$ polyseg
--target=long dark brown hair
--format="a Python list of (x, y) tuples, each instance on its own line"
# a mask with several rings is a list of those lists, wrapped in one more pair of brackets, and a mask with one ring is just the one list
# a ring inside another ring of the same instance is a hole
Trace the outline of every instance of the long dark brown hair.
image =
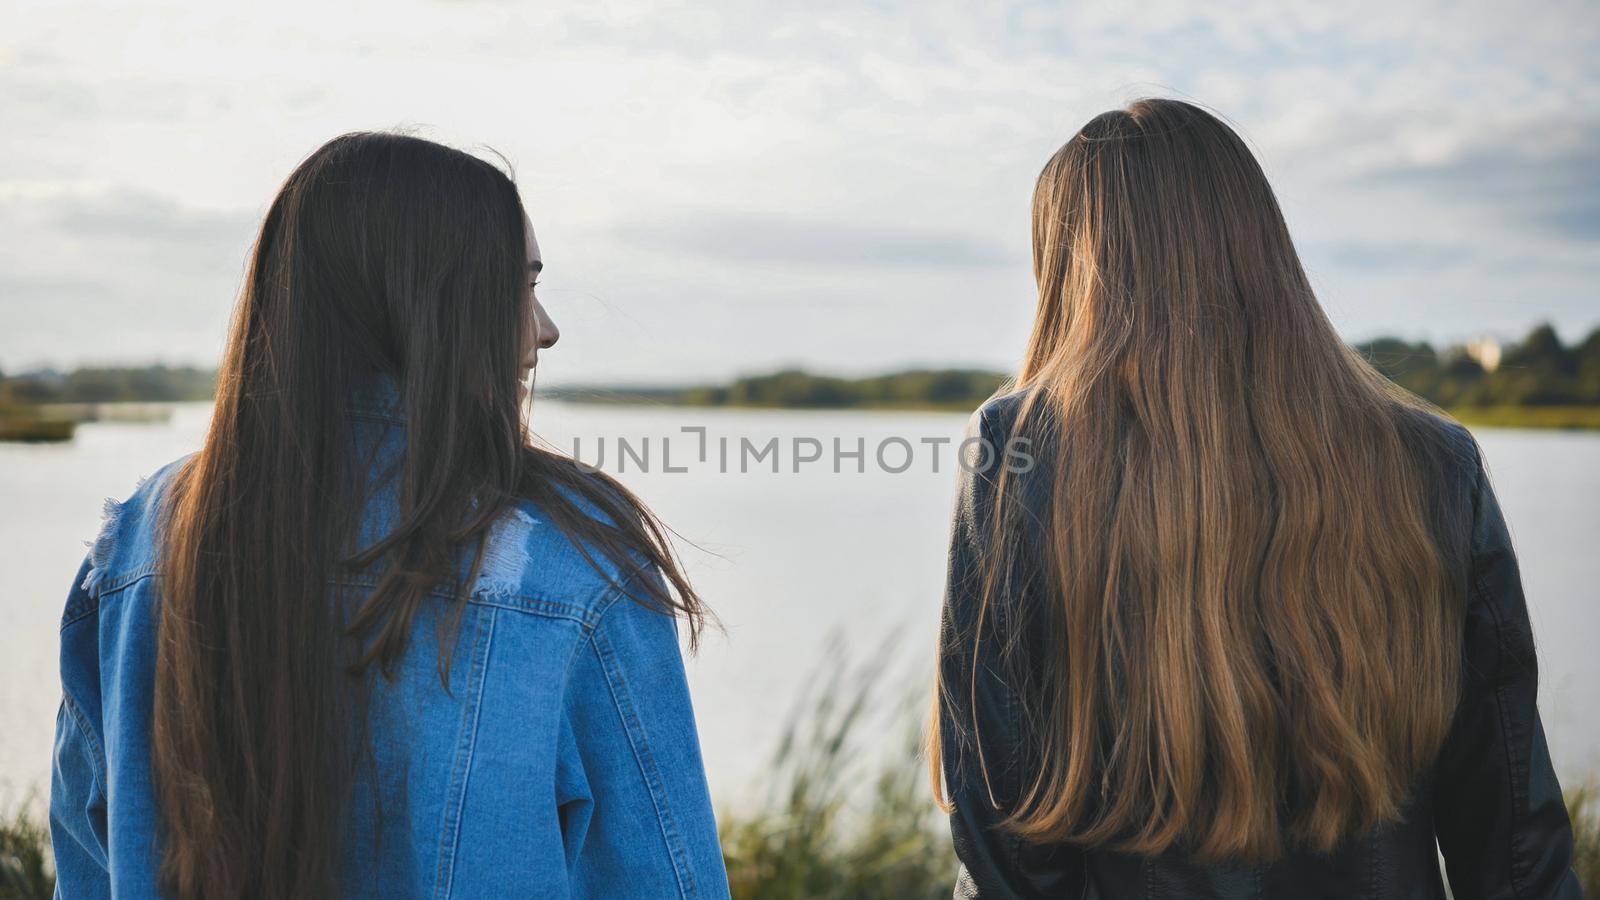
[[(1015, 388), (1023, 394), (1016, 430), (1058, 450), (1042, 468), (1053, 497), (1042, 514), (1020, 500), (1024, 476), (998, 472), (978, 628), (991, 627), (1007, 571), (1018, 564), (1014, 548), (1038, 541), (1045, 565), (1028, 620), (1044, 624), (1019, 680), (1032, 686), (1023, 703), (1037, 754), (1004, 825), (1025, 839), (1154, 854), (1172, 849), (1204, 860), (1273, 858), (1292, 846), (1328, 851), (1342, 839), (1400, 815), (1410, 784), (1435, 759), (1453, 716), (1459, 683), (1460, 543), (1437, 494), (1448, 450), (1434, 411), (1382, 378), (1338, 337), (1313, 294), (1268, 181), (1243, 141), (1217, 117), (1179, 100), (1144, 100), (1094, 118), (1049, 160), (1037, 182), (1032, 219), (1038, 314)], [(971, 684), (942, 684), (936, 703), (972, 690)], [(936, 791), (941, 767), (937, 733), (930, 746)]]
[[(338, 894), (340, 837), (352, 774), (362, 753), (363, 692), (350, 684), (398, 662), (429, 591), (447, 585), (461, 605), (480, 562), (485, 532), (511, 501), (532, 499), (555, 525), (626, 572), (641, 565), (664, 572), (667, 590), (652, 578), (633, 579), (638, 602), (687, 619), (692, 642), (705, 614), (656, 518), (618, 483), (531, 443), (516, 389), (530, 304), (523, 207), (510, 176), (482, 159), (426, 140), (397, 134), (359, 133), (335, 138), (306, 159), (285, 182), (262, 223), (232, 324), (205, 446), (177, 473), (166, 505), (153, 734), (154, 779), (164, 828), (161, 882), (177, 897), (320, 897)], [(353, 546), (363, 475), (345, 419), (351, 393), (376, 378), (394, 385), (406, 424), (397, 521), (371, 546)], [(377, 587), (353, 613), (330, 600), (328, 585), (338, 570), (371, 567), (382, 574)]]

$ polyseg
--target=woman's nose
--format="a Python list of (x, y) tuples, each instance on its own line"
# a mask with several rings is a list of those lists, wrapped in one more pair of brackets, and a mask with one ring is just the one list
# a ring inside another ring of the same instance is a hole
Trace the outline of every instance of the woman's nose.
[(534, 319), (533, 324), (535, 332), (537, 348), (542, 350), (552, 347), (560, 338), (559, 328), (541, 304), (535, 300), (533, 312)]

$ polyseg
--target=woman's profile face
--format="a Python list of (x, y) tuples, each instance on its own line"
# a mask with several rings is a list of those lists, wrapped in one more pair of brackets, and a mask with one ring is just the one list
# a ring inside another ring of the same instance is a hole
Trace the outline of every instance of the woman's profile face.
[(528, 374), (537, 366), (539, 351), (553, 346), (560, 337), (559, 330), (538, 299), (535, 286), (543, 267), (541, 254), (532, 224), (525, 215), (524, 224), (529, 281), (529, 312), (525, 320), (523, 332), (521, 366), (521, 383), (525, 386)]

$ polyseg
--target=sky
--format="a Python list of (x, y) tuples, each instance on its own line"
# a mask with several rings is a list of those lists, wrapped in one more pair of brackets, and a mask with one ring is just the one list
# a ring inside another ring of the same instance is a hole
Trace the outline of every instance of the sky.
[(1486, 335), (1510, 339), (1547, 320), (1572, 341), (1600, 323), (1600, 9), (1592, 2), (1285, 2), (1124, 4), (819, 2), (811, 4), (471, 2), (78, 3), (13, 0), (0, 9), (0, 371), (93, 364), (215, 364), (258, 220), (284, 176), (322, 141), (347, 130), (401, 128), (467, 149), (491, 148), (512, 163), (547, 263), (539, 295), (563, 330), (561, 345), (541, 357), (541, 378), (555, 383), (690, 383), (794, 365), (851, 375), (919, 366), (1012, 368), (1020, 357), (1035, 302), (1027, 252), (1029, 196), (1042, 163), (1091, 116), (1145, 95), (1184, 97), (1224, 114), (1263, 160), (1324, 306), (1348, 340), (1388, 334), (1450, 343)]

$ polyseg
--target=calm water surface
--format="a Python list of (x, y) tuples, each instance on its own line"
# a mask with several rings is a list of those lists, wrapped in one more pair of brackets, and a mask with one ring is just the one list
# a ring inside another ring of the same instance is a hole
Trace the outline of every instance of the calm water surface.
[[(615, 473), (618, 436), (634, 450), (621, 477), (688, 541), (684, 555), (692, 577), (721, 619), (725, 631), (711, 634), (688, 667), (713, 790), (721, 806), (754, 796), (786, 715), (833, 639), (842, 632), (859, 657), (896, 653), (895, 677), (911, 684), (930, 672), (954, 479), (952, 446), (923, 442), (960, 439), (966, 417), (949, 414), (656, 409), (543, 404), (535, 414), (541, 436), (593, 462), (605, 438), (605, 468)], [(0, 801), (33, 787), (46, 788), (59, 685), (56, 666), (58, 617), (71, 579), (98, 525), (103, 500), (128, 496), (139, 478), (200, 445), (210, 407), (181, 405), (167, 425), (89, 424), (73, 443), (56, 446), (0, 445)], [(1600, 434), (1485, 430), (1479, 432), (1519, 553), (1541, 656), (1541, 704), (1557, 765), (1568, 780), (1600, 772), (1600, 589)], [(770, 458), (739, 471), (740, 438), (759, 449), (776, 437), (780, 471), (772, 473)], [(834, 439), (846, 453), (865, 446), (865, 460), (844, 457), (834, 472)], [(815, 439), (823, 457), (793, 472), (794, 458), (815, 452), (808, 439)], [(902, 735), (884, 733), (885, 754), (903, 747)], [(705, 428), (705, 460), (700, 459), (700, 434), (680, 431), (685, 426)], [(728, 438), (728, 463), (719, 460), (721, 438)]]

